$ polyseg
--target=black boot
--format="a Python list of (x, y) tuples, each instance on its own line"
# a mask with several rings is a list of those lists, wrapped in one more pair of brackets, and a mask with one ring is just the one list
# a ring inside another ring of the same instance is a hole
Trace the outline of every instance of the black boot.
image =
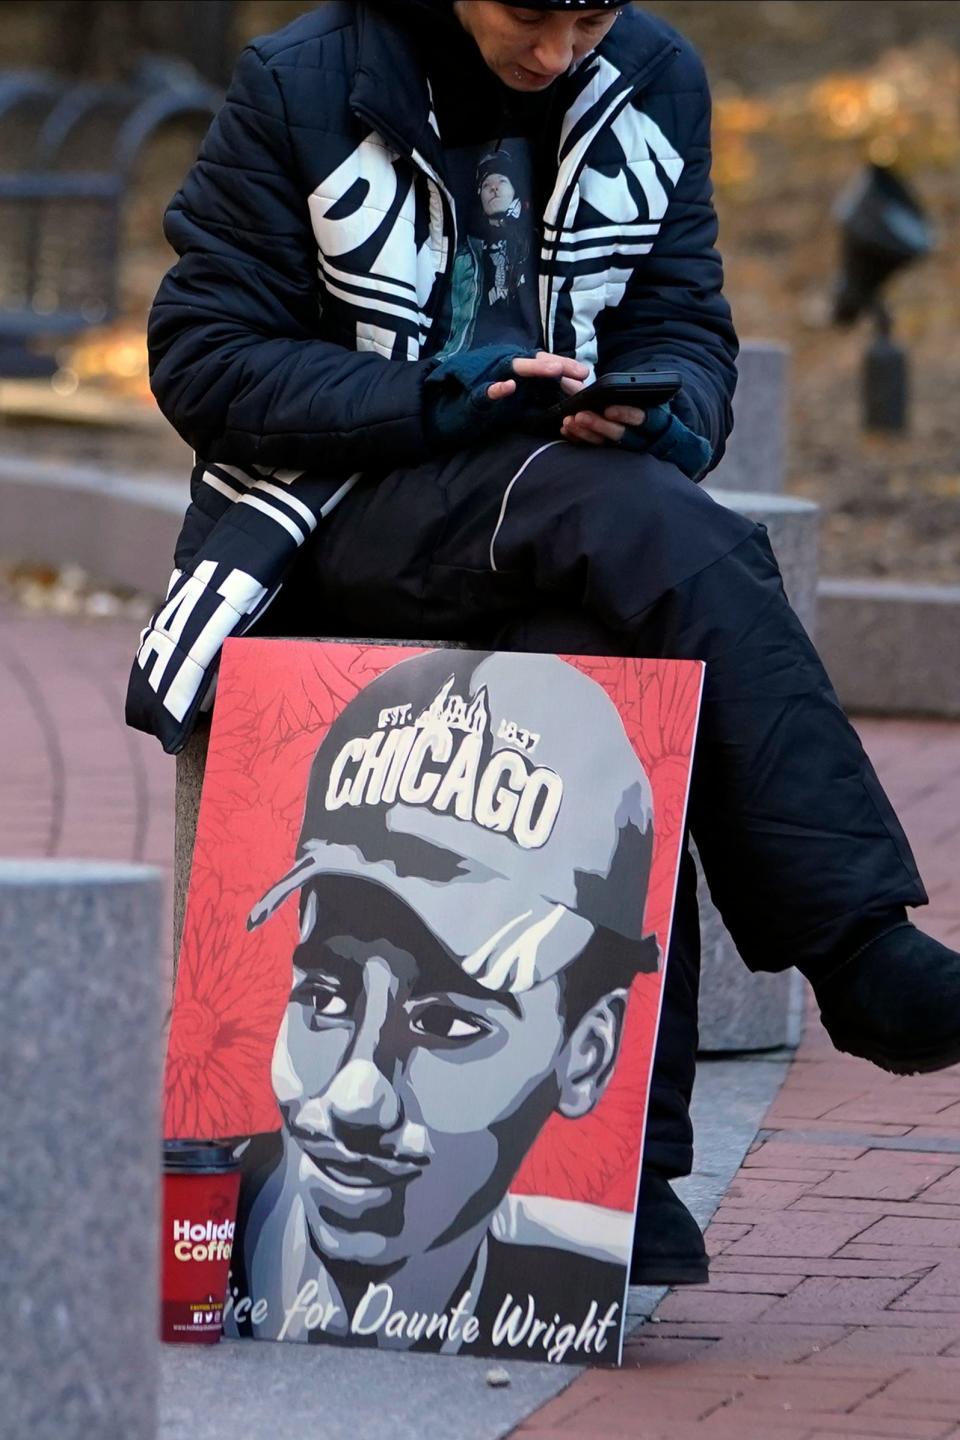
[(673, 1190), (665, 1176), (656, 1170), (645, 1167), (642, 1173), (630, 1273), (630, 1284), (650, 1286), (667, 1285), (706, 1284), (709, 1279), (709, 1263), (701, 1231), (693, 1216)]
[(825, 1028), (838, 1049), (866, 1059), (894, 1074), (927, 1073), (960, 1063), (960, 955), (921, 931), (903, 918), (868, 942), (831, 973), (813, 981)]

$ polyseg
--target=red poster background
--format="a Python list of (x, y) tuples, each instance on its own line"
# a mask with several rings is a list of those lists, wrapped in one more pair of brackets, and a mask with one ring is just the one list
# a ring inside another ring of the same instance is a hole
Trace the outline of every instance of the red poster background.
[[(295, 854), (310, 763), (328, 727), (356, 692), (382, 671), (424, 650), (410, 647), (244, 639), (227, 641), (223, 654), (189, 890), (166, 1068), (164, 1134), (171, 1138), (223, 1138), (278, 1130), (279, 1118), (270, 1083), (271, 1052), (289, 992), (291, 955), (296, 943), (298, 906), (292, 897), (265, 926), (248, 933), (245, 921), (253, 904), (290, 866)], [(541, 1195), (633, 1210), (638, 1161), (663, 971), (634, 981), (620, 1058), (604, 1098), (590, 1115), (575, 1123), (555, 1117), (545, 1127), (511, 1186), (512, 1193)], [(616, 707), (653, 788), (655, 843), (644, 921), (666, 955), (702, 673), (697, 662), (563, 656), (603, 687)]]

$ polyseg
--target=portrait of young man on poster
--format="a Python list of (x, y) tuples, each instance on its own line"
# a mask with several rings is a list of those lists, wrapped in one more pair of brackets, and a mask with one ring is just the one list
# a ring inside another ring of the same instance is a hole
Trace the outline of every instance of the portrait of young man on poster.
[(576, 1361), (618, 1359), (633, 1214), (581, 1202), (507, 1193), (518, 1170), (551, 1116), (575, 1123), (595, 1110), (616, 1069), (632, 981), (658, 968), (658, 943), (643, 927), (656, 820), (650, 783), (615, 705), (596, 681), (558, 657), (440, 650), (401, 661), (364, 686), (332, 722), (312, 760), (295, 863), (255, 904), (246, 923), (255, 931), (294, 895), (300, 911), (290, 990), (273, 1051), (271, 1078), (282, 1122), (279, 1133), (255, 1136), (243, 1150), (244, 1174), (226, 1321), (227, 1335)]

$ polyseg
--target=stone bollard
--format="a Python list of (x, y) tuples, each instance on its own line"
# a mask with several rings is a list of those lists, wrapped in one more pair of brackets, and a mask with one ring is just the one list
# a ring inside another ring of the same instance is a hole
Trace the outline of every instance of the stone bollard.
[[(699, 1017), (701, 1053), (754, 1050), (797, 1044), (801, 1018), (802, 981), (797, 971), (752, 974), (743, 963), (710, 897), (697, 856), (702, 955)], [(766, 527), (781, 569), (788, 598), (809, 633), (814, 632), (817, 580), (818, 507), (815, 503), (793, 497), (741, 493), (716, 489), (715, 498)]]
[(857, 714), (916, 715), (960, 719), (960, 585), (929, 585), (884, 579), (822, 579), (818, 588), (819, 648), (844, 706)]
[(817, 604), (819, 507), (815, 502), (792, 496), (741, 492), (714, 486), (711, 475), (703, 486), (717, 501), (765, 527), (781, 570), (788, 599), (807, 631), (812, 635), (815, 629)]
[(158, 1258), (160, 1151), (161, 1033), (167, 999), (163, 993), (159, 952), (162, 894), (160, 872), (138, 865), (59, 861), (0, 861), (0, 966), (4, 990), (0, 1085), (5, 1107), (4, 1160), (0, 1182), (0, 1222), (4, 1238), (3, 1303), (6, 1322), (0, 1356), (3, 1434), (38, 1440), (149, 1440), (156, 1434), (158, 1359)]
[(789, 363), (789, 349), (779, 343), (746, 339), (742, 344), (737, 364), (739, 377), (733, 404), (734, 426), (724, 457), (708, 479), (711, 488), (753, 493), (780, 494), (785, 486), (787, 455), (787, 414)]

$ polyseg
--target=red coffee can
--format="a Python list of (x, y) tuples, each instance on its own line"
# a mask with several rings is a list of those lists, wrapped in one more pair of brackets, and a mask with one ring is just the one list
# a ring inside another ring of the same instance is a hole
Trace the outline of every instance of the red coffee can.
[(186, 1140), (164, 1141), (164, 1192), (163, 1197), (161, 1338), (167, 1342), (214, 1343), (220, 1340), (234, 1235), (240, 1178), (239, 1164), (229, 1144)]

